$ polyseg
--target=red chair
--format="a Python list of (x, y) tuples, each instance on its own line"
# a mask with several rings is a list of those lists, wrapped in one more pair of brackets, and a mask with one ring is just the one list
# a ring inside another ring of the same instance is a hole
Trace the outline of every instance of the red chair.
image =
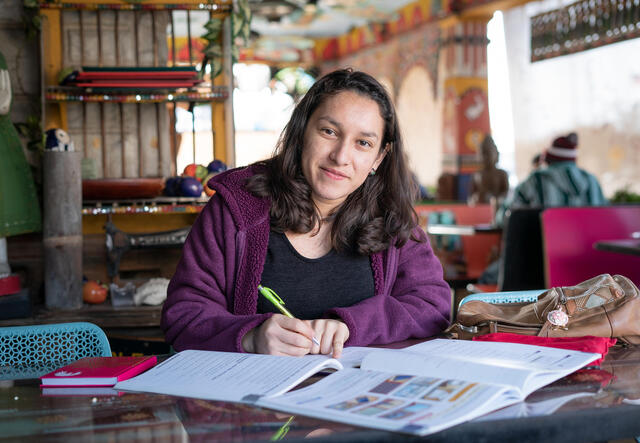
[(619, 205), (615, 206), (550, 208), (543, 211), (542, 218), (542, 227), (544, 250), (546, 287), (573, 285), (603, 273), (624, 275), (631, 279), (636, 285), (640, 285), (640, 257), (611, 252), (595, 250), (593, 245), (596, 241), (632, 238), (632, 233), (640, 231), (640, 205)]

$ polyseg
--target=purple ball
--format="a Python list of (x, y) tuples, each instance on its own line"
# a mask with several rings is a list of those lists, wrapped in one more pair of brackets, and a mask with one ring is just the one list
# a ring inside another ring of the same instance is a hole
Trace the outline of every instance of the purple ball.
[(207, 168), (210, 173), (218, 173), (227, 170), (227, 165), (223, 162), (219, 160), (212, 160), (214, 161), (210, 162)]
[(171, 177), (166, 180), (165, 184), (164, 195), (169, 196), (180, 196), (180, 185), (183, 177), (175, 176), (177, 177)]
[(187, 197), (200, 197), (203, 191), (202, 185), (196, 178), (190, 177), (183, 177), (180, 184), (180, 195)]

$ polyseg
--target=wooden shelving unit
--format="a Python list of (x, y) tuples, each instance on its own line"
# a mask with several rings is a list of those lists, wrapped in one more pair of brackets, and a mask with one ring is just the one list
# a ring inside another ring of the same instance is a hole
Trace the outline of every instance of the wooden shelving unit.
[(159, 197), (150, 199), (126, 200), (108, 201), (110, 200), (92, 201), (85, 201), (82, 210), (82, 215), (91, 216), (113, 214), (169, 214), (180, 213), (195, 214), (199, 213), (207, 202), (209, 198), (171, 197)]
[[(57, 2), (42, 2), (39, 7), (42, 18), (41, 48), (43, 129), (62, 128), (68, 132), (84, 159), (95, 164), (98, 179), (167, 177), (177, 175), (177, 158), (180, 134), (176, 130), (176, 110), (181, 107), (192, 113), (195, 105), (211, 105), (211, 141), (212, 158), (220, 159), (230, 166), (235, 162), (232, 100), (231, 31), (230, 16), (233, 0), (200, 1), (196, 0), (142, 0), (134, 2), (119, 0), (77, 0), (73, 3)], [(111, 220), (120, 230), (130, 233), (149, 233), (179, 229), (191, 225), (208, 199), (158, 197), (144, 200), (84, 200), (82, 209), (83, 229), (83, 275), (108, 283), (104, 223)], [(60, 79), (69, 71), (83, 67), (116, 68), (167, 68), (200, 67), (202, 46), (199, 37), (203, 32), (198, 26), (212, 18), (222, 18), (222, 73), (212, 80), (199, 69), (203, 81), (190, 88), (94, 89), (60, 85)], [(44, 310), (37, 311), (32, 319), (12, 320), (10, 324), (88, 320), (112, 332), (118, 329), (127, 329), (125, 336), (135, 336), (134, 330), (146, 330), (157, 336), (161, 307), (114, 308), (108, 302), (61, 314)], [(178, 247), (158, 254), (157, 250), (134, 250), (127, 254), (120, 267), (124, 279), (139, 283), (153, 277), (171, 277), (181, 253)], [(178, 53), (180, 45), (188, 50), (188, 58)]]
[(54, 86), (48, 87), (45, 93), (45, 100), (49, 103), (82, 102), (91, 103), (159, 103), (190, 102), (201, 103), (224, 102), (229, 98), (229, 93), (228, 88), (219, 86), (211, 88), (211, 91), (205, 92), (198, 91), (180, 92), (172, 92), (158, 91), (156, 92), (142, 91), (135, 93), (117, 93), (112, 92), (104, 93), (88, 92), (84, 89), (80, 88), (67, 88)]
[[(176, 174), (176, 160), (179, 136), (176, 132), (176, 108), (183, 105), (192, 111), (195, 104), (211, 104), (212, 157), (233, 165), (234, 141), (232, 117), (231, 33), (229, 15), (232, 8), (232, 0), (199, 1), (191, 0), (170, 1), (144, 0), (135, 3), (119, 0), (79, 0), (73, 3), (57, 2), (41, 2), (42, 26), (42, 68), (44, 128), (61, 128), (69, 132), (77, 149), (82, 150), (85, 158), (94, 163), (98, 178), (166, 177)], [(198, 55), (201, 48), (199, 37), (203, 30), (196, 28), (203, 18), (223, 18), (223, 72), (212, 81), (203, 75), (204, 83), (189, 89), (153, 89), (95, 90), (59, 86), (61, 74), (83, 66), (156, 68), (196, 66), (203, 61)], [(181, 59), (176, 41), (187, 38), (188, 60)], [(177, 13), (186, 15), (186, 23), (174, 20)]]

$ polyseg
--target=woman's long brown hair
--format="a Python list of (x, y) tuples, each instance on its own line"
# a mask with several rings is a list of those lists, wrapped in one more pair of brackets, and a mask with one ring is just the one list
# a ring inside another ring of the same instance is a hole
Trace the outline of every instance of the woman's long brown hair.
[(351, 91), (373, 100), (377, 103), (384, 123), (384, 132), (380, 150), (387, 149), (387, 154), (373, 176), (368, 176), (363, 184), (351, 194), (346, 199), (331, 215), (332, 224), (331, 239), (333, 248), (339, 251), (353, 251), (366, 256), (386, 249), (395, 241), (396, 246), (402, 246), (410, 237), (417, 219), (413, 206), (417, 190), (407, 165), (395, 110), (384, 87), (369, 74), (345, 68), (328, 74), (317, 81), (297, 105), (278, 142), (274, 157), (262, 163), (266, 167), (247, 181), (247, 189), (255, 195), (271, 199), (270, 219), (272, 229), (279, 232), (291, 231), (299, 233), (307, 233), (322, 223), (321, 215), (312, 200), (310, 187), (302, 172), (301, 161), (306, 125), (314, 111), (328, 98), (344, 91)]

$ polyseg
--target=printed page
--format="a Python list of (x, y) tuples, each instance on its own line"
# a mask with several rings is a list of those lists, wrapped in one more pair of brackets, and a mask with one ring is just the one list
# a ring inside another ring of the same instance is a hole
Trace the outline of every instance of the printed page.
[[(522, 399), (531, 392), (576, 370), (599, 358), (600, 354), (587, 353), (576, 351), (545, 347), (510, 343), (480, 342), (457, 340), (436, 339), (400, 350), (382, 350), (366, 356), (360, 366), (364, 369), (438, 377), (450, 377), (477, 382), (501, 384), (518, 388), (522, 393)], [(401, 352), (394, 356), (392, 352)]]
[(344, 348), (341, 356), (338, 360), (345, 368), (350, 367), (359, 367), (363, 359), (368, 355), (373, 352), (379, 351), (384, 348), (364, 347), (353, 346)]
[(428, 341), (403, 349), (405, 351), (417, 352), (431, 355), (436, 354), (452, 358), (476, 362), (487, 362), (491, 364), (500, 366), (550, 371), (554, 370), (561, 371), (578, 367), (585, 361), (590, 362), (589, 358), (601, 358), (600, 354), (596, 354), (562, 349), (515, 343), (473, 341), (459, 340), (436, 339)]
[(449, 379), (400, 375), (347, 368), (332, 374), (309, 386), (277, 397), (260, 398), (258, 405), (278, 410), (362, 426), (421, 435), (432, 433), (479, 416), (489, 411), (519, 402), (517, 393), (504, 387)]
[(263, 396), (277, 395), (285, 392), (320, 370), (327, 368), (342, 369), (342, 365), (336, 360), (323, 355), (299, 357), (285, 357), (265, 355), (207, 351), (188, 350), (177, 354), (146, 372), (129, 380), (117, 383), (114, 387), (119, 390), (151, 392), (172, 395), (215, 400), (243, 402), (253, 402), (256, 397)]

